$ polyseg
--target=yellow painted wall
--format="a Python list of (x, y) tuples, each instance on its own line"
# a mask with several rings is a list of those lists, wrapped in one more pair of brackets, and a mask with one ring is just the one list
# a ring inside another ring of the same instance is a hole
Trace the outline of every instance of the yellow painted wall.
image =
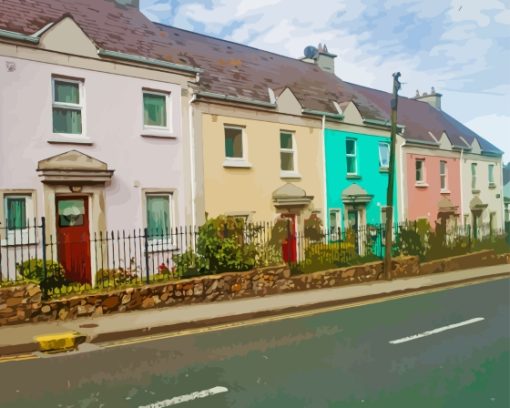
[[(237, 212), (252, 212), (251, 221), (272, 221), (277, 213), (286, 211), (277, 210), (272, 201), (272, 192), (288, 182), (290, 182), (305, 190), (308, 196), (314, 196), (312, 203), (302, 215), (306, 218), (313, 210), (320, 210), (323, 217), (323, 193), (322, 129), (257, 120), (208, 114), (204, 113), (202, 117), (202, 133), (204, 153), (204, 180), (205, 210), (210, 218), (221, 214)], [(225, 157), (224, 124), (245, 126), (247, 145), (247, 160), (252, 164), (252, 168), (225, 168), (223, 164)], [(280, 130), (294, 131), (297, 148), (297, 169), (302, 179), (281, 179), (280, 174)]]

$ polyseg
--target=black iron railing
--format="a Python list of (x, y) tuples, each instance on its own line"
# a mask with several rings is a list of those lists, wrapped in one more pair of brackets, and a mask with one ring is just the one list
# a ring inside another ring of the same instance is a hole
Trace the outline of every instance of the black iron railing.
[[(27, 279), (39, 281), (46, 295), (59, 293), (59, 288), (80, 287), (112, 288), (128, 285), (156, 282), (193, 275), (182, 269), (188, 266), (179, 256), (190, 254), (191, 264), (197, 259), (211, 258), (195, 274), (205, 274), (211, 271), (245, 270), (252, 266), (267, 266), (283, 262), (290, 264), (297, 271), (310, 271), (342, 266), (383, 257), (385, 244), (385, 225), (365, 225), (347, 229), (326, 229), (321, 226), (299, 228), (288, 219), (280, 219), (274, 222), (246, 223), (232, 225), (193, 227), (180, 227), (162, 231), (150, 231), (142, 229), (97, 232), (72, 238), (51, 234), (43, 219), (27, 221), (22, 229), (0, 228), (0, 282)], [(435, 232), (418, 222), (404, 222), (393, 226), (394, 253), (414, 254), (423, 257), (430, 256), (431, 247), (470, 251), (485, 240), (505, 235), (504, 230), (496, 230), (487, 224), (479, 225), (474, 232), (469, 225), (460, 227), (435, 225)], [(221, 264), (215, 257), (215, 249), (208, 246), (208, 237), (212, 234), (216, 239), (216, 246), (229, 239), (230, 245), (243, 249), (234, 256), (247, 258), (241, 266), (234, 263)]]

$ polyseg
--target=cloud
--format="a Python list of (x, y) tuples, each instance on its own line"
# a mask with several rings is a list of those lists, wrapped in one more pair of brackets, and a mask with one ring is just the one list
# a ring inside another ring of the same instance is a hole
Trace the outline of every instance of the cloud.
[[(509, 105), (502, 103), (502, 97), (491, 96), (489, 90), (499, 88), (507, 98), (510, 81), (508, 74), (510, 70), (510, 8), (508, 3), (500, 0), (469, 1), (461, 0), (359, 0), (316, 0), (307, 2), (290, 0), (142, 0), (142, 10), (149, 16), (157, 15), (158, 20), (171, 25), (208, 34), (296, 58), (301, 57), (306, 46), (325, 42), (331, 52), (338, 54), (335, 73), (344, 80), (385, 90), (391, 90), (392, 72), (401, 71), (404, 84), (401, 94), (412, 97), (416, 89), (429, 90), (432, 85), (443, 95), (448, 112), (462, 121), (489, 126), (487, 121), (472, 122), (475, 118), (490, 117), (510, 116)], [(163, 4), (170, 6), (164, 12)]]
[(510, 129), (510, 115), (508, 116), (493, 114), (476, 117), (466, 123), (467, 126), (497, 146), (505, 152), (503, 160), (506, 162), (510, 161), (510, 139), (508, 136), (508, 129)]

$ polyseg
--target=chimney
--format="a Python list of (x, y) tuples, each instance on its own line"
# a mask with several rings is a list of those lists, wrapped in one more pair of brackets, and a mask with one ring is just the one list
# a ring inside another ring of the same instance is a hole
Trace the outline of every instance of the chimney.
[(439, 110), (441, 110), (441, 100), (442, 94), (436, 92), (434, 87), (431, 88), (431, 93), (429, 94), (428, 95), (425, 91), (421, 96), (418, 90), (416, 91), (416, 95), (414, 99), (423, 101), (428, 103), (435, 108)]
[(325, 72), (334, 73), (334, 59), (338, 56), (329, 52), (326, 45), (319, 44), (317, 48), (312, 46), (305, 47), (304, 53), (305, 57), (301, 58), (302, 61), (315, 64)]
[(115, 0), (116, 3), (122, 5), (130, 6), (135, 7), (139, 9), (139, 4), (140, 0)]

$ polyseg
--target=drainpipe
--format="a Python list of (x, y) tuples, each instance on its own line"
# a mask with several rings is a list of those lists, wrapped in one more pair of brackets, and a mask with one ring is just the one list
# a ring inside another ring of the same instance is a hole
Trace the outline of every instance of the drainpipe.
[(463, 190), (464, 186), (463, 181), (463, 154), (464, 150), (462, 147), (460, 155), (460, 163), (459, 167), (460, 175), (460, 209), (461, 223), (462, 227), (465, 227), (464, 220), (464, 212), (463, 207), (464, 209), (463, 200), (463, 195), (464, 197)]
[[(400, 221), (407, 221), (408, 214), (406, 212), (405, 202), (405, 198), (409, 200), (408, 196), (408, 192), (405, 188), (404, 178), (406, 174), (406, 167), (404, 163), (404, 158), (403, 149), (406, 144), (406, 140), (400, 144), (400, 150), (399, 154), (400, 158), (400, 200), (401, 204), (400, 209), (401, 216)], [(403, 195), (406, 194), (406, 197)]]
[(327, 193), (326, 170), (326, 163), (325, 140), (325, 134), (326, 116), (322, 114), (322, 152), (323, 164), (322, 168), (323, 174), (323, 196), (324, 218), (324, 223), (329, 229), (329, 215), (327, 212)]
[[(193, 114), (193, 104), (196, 99), (196, 94), (193, 92), (192, 97), (188, 103), (189, 128), (190, 152), (190, 160), (191, 166), (190, 170), (191, 184), (191, 200), (192, 222), (192, 230), (195, 231), (196, 221), (196, 203), (195, 205), (196, 195), (195, 166), (195, 144), (194, 137)], [(193, 250), (194, 248), (194, 240), (192, 240)]]

